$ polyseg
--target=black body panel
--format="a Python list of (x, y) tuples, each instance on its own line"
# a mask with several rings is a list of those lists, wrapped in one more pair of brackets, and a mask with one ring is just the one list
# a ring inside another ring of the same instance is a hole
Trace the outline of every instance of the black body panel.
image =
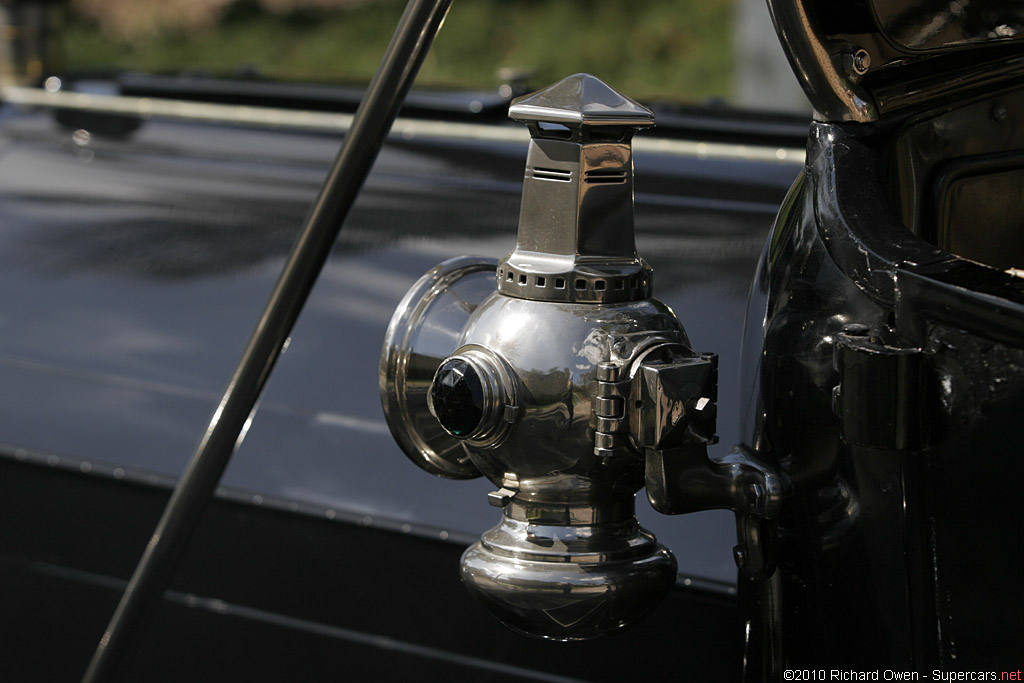
[(912, 234), (895, 219), (885, 192), (886, 151), (896, 126), (812, 125), (807, 175), (797, 183), (784, 204), (764, 258), (748, 316), (744, 374), (757, 399), (748, 414), (743, 438), (784, 471), (790, 482), (778, 531), (779, 572), (765, 585), (741, 588), (760, 628), (752, 639), (750, 680), (772, 679), (785, 669), (1000, 671), (1009, 669), (1023, 632), (1014, 616), (1024, 607), (1016, 576), (1024, 558), (1019, 544), (1008, 542), (1023, 521), (1014, 494), (1024, 466), (1011, 422), (1024, 408), (1024, 279), (947, 254)]
[[(635, 671), (664, 672), (666, 653), (681, 654), (702, 680), (735, 680), (741, 665), (732, 555), (733, 520), (727, 511), (669, 518), (642, 511), (643, 523), (678, 552), (681, 574), (678, 587), (650, 621), (603, 644), (557, 644), (525, 639), (494, 623), (458, 584), (457, 563), (464, 546), (499, 517), (485, 502), (487, 483), (438, 481), (411, 467), (387, 433), (377, 395), (377, 357), (390, 314), (407, 288), (438, 260), (465, 252), (499, 257), (514, 245), (525, 145), (479, 127), (477, 136), (393, 138), (385, 147), (265, 393), (260, 408), (182, 565), (150, 636), (132, 665), (133, 680), (275, 679), (302, 670), (311, 680), (341, 672), (356, 678), (451, 680), (457, 667), (467, 680), (613, 680)], [(0, 343), (0, 468), (0, 548), (3, 590), (0, 635), (4, 664), (22, 680), (77, 680), (166, 501), (168, 489), (196, 445), (339, 141), (338, 134), (152, 120), (126, 139), (58, 125), (47, 110), (23, 111), (7, 106), (0, 118), (0, 243), (3, 339)], [(658, 295), (693, 329), (693, 343), (722, 355), (722, 386), (734, 385), (747, 283), (773, 214), (797, 167), (792, 164), (648, 149), (636, 152), (638, 246), (655, 268)], [(730, 390), (720, 403), (722, 442), (735, 443), (736, 397)]]
[[(609, 681), (632, 675), (660, 676), (664, 671), (666, 652), (685, 657), (687, 672), (709, 681), (733, 681), (739, 676), (741, 646), (734, 600), (720, 591), (680, 585), (645, 624), (603, 642), (560, 643), (524, 638), (504, 628), (481, 609), (456, 579), (462, 547), (421, 529), (367, 525), (356, 518), (328, 517), (311, 509), (294, 510), (285, 500), (256, 505), (231, 497), (219, 499), (207, 510), (146, 640), (126, 673), (127, 681), (314, 680), (337, 676), (348, 680)], [(53, 467), (30, 457), (0, 460), (0, 515), (9, 522), (0, 527), (3, 619), (0, 632), (5, 670), (23, 681), (78, 680), (168, 497), (169, 486), (84, 472), (67, 461)]]

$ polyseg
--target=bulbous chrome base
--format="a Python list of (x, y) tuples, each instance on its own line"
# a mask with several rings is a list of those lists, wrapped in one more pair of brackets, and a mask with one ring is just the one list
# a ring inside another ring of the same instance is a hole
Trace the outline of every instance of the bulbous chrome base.
[(506, 514), (499, 525), (487, 532), (462, 555), (461, 570), (462, 581), (492, 613), (510, 628), (527, 635), (557, 640), (583, 640), (597, 637), (630, 625), (645, 616), (664, 596), (674, 583), (677, 571), (674, 556), (631, 517), (621, 521), (569, 526), (545, 526), (514, 519)]

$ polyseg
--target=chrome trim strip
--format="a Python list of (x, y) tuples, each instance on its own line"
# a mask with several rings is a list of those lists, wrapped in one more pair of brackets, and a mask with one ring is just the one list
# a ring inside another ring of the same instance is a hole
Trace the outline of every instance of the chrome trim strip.
[[(350, 114), (306, 111), (279, 108), (195, 102), (180, 100), (69, 92), (19, 86), (2, 86), (0, 90), (0, 99), (9, 104), (77, 110), (139, 117), (143, 119), (157, 118), (296, 130), (330, 132), (346, 132), (355, 118)], [(695, 158), (782, 163), (803, 166), (805, 158), (804, 149), (656, 138), (649, 136), (638, 136), (633, 143), (635, 150)], [(529, 133), (520, 127), (412, 119), (398, 117), (390, 132), (391, 137), (411, 140), (417, 138), (446, 138), (528, 143)]]
[(639, 136), (632, 141), (634, 150), (645, 152), (655, 152), (679, 156), (694, 157), (702, 160), (711, 159), (768, 162), (804, 166), (806, 153), (803, 148), (742, 145), (738, 144), (657, 138)]
[(143, 119), (158, 118), (198, 121), (213, 123), (247, 124), (265, 127), (291, 127), (305, 129), (347, 130), (354, 120), (354, 115), (290, 110), (276, 108), (218, 104), (166, 99), (58, 91), (19, 86), (2, 86), (0, 90), (0, 97), (5, 102), (14, 104), (95, 112), (139, 117)]

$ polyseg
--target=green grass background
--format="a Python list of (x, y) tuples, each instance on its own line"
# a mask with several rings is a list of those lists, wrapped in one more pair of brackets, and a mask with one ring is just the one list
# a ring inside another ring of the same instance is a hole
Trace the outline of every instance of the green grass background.
[[(531, 85), (540, 86), (579, 71), (590, 72), (637, 99), (666, 98), (689, 101), (729, 97), (732, 66), (732, 0), (456, 0), (421, 72), (418, 84), (491, 89), (499, 83), (496, 73), (503, 66), (532, 72)], [(277, 16), (262, 10), (254, 3), (243, 0), (230, 6), (213, 31), (167, 32), (132, 41), (111, 37), (93, 23), (68, 17), (61, 29), (65, 65), (71, 68), (115, 67), (154, 72), (203, 71), (215, 75), (231, 75), (246, 67), (268, 77), (293, 80), (360, 82), (370, 79), (405, 6), (404, 0), (375, 0), (345, 11), (306, 11)]]

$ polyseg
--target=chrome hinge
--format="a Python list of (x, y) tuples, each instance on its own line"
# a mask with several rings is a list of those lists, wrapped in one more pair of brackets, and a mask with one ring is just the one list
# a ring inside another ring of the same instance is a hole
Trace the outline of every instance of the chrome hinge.
[(629, 379), (621, 380), (620, 375), (622, 367), (610, 362), (598, 364), (596, 383), (595, 400), (591, 417), (591, 426), (594, 431), (594, 453), (597, 457), (605, 459), (623, 451), (628, 445), (628, 424), (626, 403), (629, 399), (631, 383)]
[(594, 433), (594, 454), (604, 458), (629, 447), (630, 439), (639, 448), (670, 448), (685, 444), (713, 444), (719, 441), (715, 433), (717, 408), (717, 355), (710, 353), (696, 355), (674, 342), (652, 345), (634, 361), (634, 372), (627, 372), (630, 367), (606, 361), (598, 365), (591, 421), (591, 427)]

